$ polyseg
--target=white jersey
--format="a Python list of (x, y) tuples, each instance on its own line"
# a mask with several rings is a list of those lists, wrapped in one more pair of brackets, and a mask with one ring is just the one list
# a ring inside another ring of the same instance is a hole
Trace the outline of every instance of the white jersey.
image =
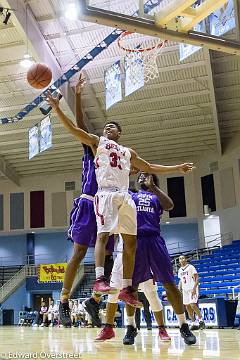
[(195, 283), (194, 280), (193, 275), (198, 273), (197, 272), (196, 268), (193, 265), (189, 264), (188, 263), (185, 267), (181, 267), (178, 272), (178, 277), (181, 281), (182, 285), (182, 289), (185, 291), (194, 289), (193, 288)]
[(54, 305), (50, 305), (48, 311), (48, 313), (54, 313), (58, 312), (58, 307), (55, 303)]
[(98, 185), (99, 191), (102, 187), (103, 189), (110, 188), (118, 188), (119, 190), (128, 191), (129, 186), (129, 182), (130, 164), (131, 154), (129, 149), (123, 146), (116, 143), (115, 141), (107, 139), (106, 137), (101, 136), (99, 142), (95, 159), (96, 173), (96, 177)]

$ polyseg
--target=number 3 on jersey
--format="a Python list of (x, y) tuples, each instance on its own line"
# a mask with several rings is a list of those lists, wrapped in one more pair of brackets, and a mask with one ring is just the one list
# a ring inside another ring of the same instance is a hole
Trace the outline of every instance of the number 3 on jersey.
[(120, 156), (117, 155), (117, 153), (113, 152), (111, 154), (110, 152), (110, 156), (109, 154), (111, 160), (110, 163), (111, 167), (115, 168), (118, 167), (121, 171), (122, 169), (122, 167), (120, 163)]

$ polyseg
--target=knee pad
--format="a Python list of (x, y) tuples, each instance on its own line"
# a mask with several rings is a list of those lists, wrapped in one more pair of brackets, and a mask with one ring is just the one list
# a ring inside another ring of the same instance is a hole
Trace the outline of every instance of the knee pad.
[(119, 291), (115, 294), (109, 294), (107, 300), (108, 303), (118, 303), (118, 298), (120, 291)]
[(150, 305), (151, 309), (153, 312), (157, 312), (162, 311), (163, 308), (162, 303), (158, 296), (157, 291), (153, 291), (149, 292), (144, 292), (145, 295)]

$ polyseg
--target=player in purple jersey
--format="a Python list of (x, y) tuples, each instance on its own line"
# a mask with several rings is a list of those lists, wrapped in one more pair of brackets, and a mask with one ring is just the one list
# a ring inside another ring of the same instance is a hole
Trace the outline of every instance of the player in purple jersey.
[[(133, 276), (133, 286), (136, 288), (140, 283), (144, 283), (153, 278), (157, 282), (161, 282), (166, 290), (168, 300), (171, 303), (178, 318), (180, 326), (180, 332), (186, 344), (190, 345), (196, 343), (196, 338), (191, 332), (186, 321), (181, 294), (175, 283), (171, 261), (164, 239), (161, 237), (160, 220), (163, 210), (170, 211), (173, 207), (173, 201), (158, 187), (158, 178), (154, 175), (150, 175), (145, 173), (141, 173), (138, 179), (141, 188), (137, 193), (130, 192), (135, 203), (137, 210), (137, 246)], [(112, 326), (115, 314), (117, 297), (111, 294), (108, 298), (107, 317), (107, 324), (96, 339), (102, 341), (111, 338), (115, 336)], [(128, 326), (127, 332), (122, 343), (129, 345), (134, 343), (134, 338), (137, 334), (136, 324), (133, 320), (135, 309), (127, 305), (127, 314), (131, 322)], [(144, 292), (150, 303), (156, 304), (155, 295), (152, 286)], [(111, 277), (111, 282), (115, 285)]]
[[(165, 166), (157, 164), (151, 164), (141, 158), (134, 150), (121, 146), (118, 142), (121, 135), (121, 126), (116, 122), (109, 122), (104, 126), (103, 135), (101, 137), (88, 133), (82, 129), (77, 128), (73, 123), (63, 112), (60, 108), (58, 99), (54, 99), (50, 93), (48, 93), (48, 102), (51, 106), (63, 124), (80, 142), (92, 147), (99, 154), (94, 161), (98, 170), (98, 175), (99, 195), (95, 197), (96, 203), (95, 211), (97, 215), (98, 235), (95, 250), (95, 263), (96, 281), (94, 285), (94, 291), (101, 293), (110, 293), (115, 291), (110, 285), (104, 275), (104, 266), (106, 246), (110, 234), (120, 232), (124, 240), (123, 263), (123, 269), (124, 277), (122, 283), (122, 290), (120, 294), (121, 299), (130, 304), (137, 307), (141, 307), (142, 303), (138, 302), (132, 291), (132, 276), (134, 267), (136, 247), (136, 210), (132, 200), (127, 192), (128, 184), (128, 177), (130, 170), (130, 165), (148, 173), (163, 174), (178, 172), (185, 173), (192, 171), (194, 167), (192, 163), (187, 163), (171, 166)], [(109, 207), (112, 211), (107, 211)]]
[[(82, 160), (82, 193), (80, 197), (74, 200), (74, 205), (70, 215), (70, 226), (68, 232), (68, 236), (74, 243), (74, 253), (67, 266), (61, 293), (59, 311), (61, 323), (66, 327), (71, 327), (71, 322), (70, 311), (68, 301), (73, 283), (75, 277), (79, 266), (86, 254), (88, 247), (94, 247), (96, 242), (97, 234), (97, 229), (96, 218), (94, 210), (94, 197), (97, 191), (97, 186), (94, 161), (94, 154), (91, 147), (83, 144), (84, 154)], [(78, 127), (87, 131), (86, 125), (83, 120), (83, 115), (81, 103), (81, 93), (84, 82), (81, 76), (76, 87), (76, 119)], [(113, 261), (111, 253), (112, 254), (114, 247), (114, 240), (112, 236), (108, 242), (105, 260), (105, 268), (110, 269), (107, 274), (110, 276)]]

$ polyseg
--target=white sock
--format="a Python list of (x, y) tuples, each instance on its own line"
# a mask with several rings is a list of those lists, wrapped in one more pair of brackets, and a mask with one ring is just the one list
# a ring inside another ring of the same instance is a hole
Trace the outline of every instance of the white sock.
[(132, 286), (132, 279), (123, 279), (122, 282), (122, 287), (125, 288), (129, 286)]
[(95, 270), (96, 275), (96, 279), (97, 279), (102, 276), (104, 275), (104, 267), (96, 267)]
[(182, 324), (186, 323), (186, 320), (185, 313), (181, 314), (177, 314), (177, 316), (179, 323), (180, 328), (182, 325)]
[(135, 317), (136, 316), (129, 316), (128, 315), (127, 320), (128, 325), (132, 325), (135, 329), (136, 328)]

